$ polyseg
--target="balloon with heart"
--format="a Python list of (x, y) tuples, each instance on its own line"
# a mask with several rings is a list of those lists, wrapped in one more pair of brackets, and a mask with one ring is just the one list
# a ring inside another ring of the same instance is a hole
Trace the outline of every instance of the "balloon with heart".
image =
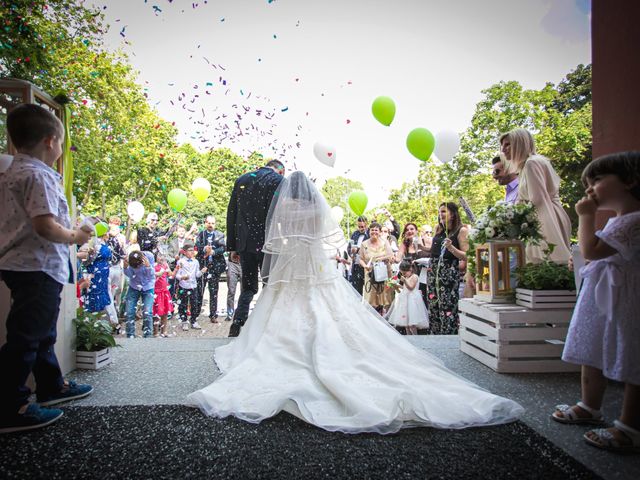
[(334, 147), (325, 144), (317, 141), (314, 145), (313, 150), (315, 157), (322, 163), (330, 167), (334, 166), (336, 159), (336, 151)]

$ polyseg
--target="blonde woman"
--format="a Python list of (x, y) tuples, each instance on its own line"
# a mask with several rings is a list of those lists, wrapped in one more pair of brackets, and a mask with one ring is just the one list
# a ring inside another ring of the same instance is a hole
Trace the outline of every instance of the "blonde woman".
[[(554, 244), (555, 248), (549, 259), (558, 263), (568, 263), (570, 256), (570, 238), (571, 226), (570, 219), (560, 203), (559, 192), (560, 178), (553, 168), (549, 159), (536, 153), (534, 139), (526, 129), (518, 128), (500, 136), (501, 151), (505, 158), (505, 173), (519, 173), (518, 202), (530, 202), (535, 206), (541, 226), (541, 233), (547, 244)], [(543, 243), (539, 246), (526, 246), (526, 262), (539, 263), (545, 259), (544, 250), (547, 246)]]

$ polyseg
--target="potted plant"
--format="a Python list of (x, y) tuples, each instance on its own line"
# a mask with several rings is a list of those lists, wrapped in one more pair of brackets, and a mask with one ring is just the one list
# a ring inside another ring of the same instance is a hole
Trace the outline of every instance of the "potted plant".
[(113, 330), (109, 322), (92, 314), (88, 314), (81, 308), (79, 308), (77, 317), (73, 321), (76, 328), (76, 367), (84, 369), (100, 369), (112, 362), (111, 349), (118, 346), (115, 339), (112, 334)]
[(553, 246), (545, 251), (547, 258), (541, 263), (535, 264), (529, 263), (516, 269), (517, 286), (516, 293), (516, 304), (533, 309), (572, 308), (576, 302), (575, 280), (573, 272), (565, 265), (556, 263), (549, 260), (549, 256), (552, 251)]

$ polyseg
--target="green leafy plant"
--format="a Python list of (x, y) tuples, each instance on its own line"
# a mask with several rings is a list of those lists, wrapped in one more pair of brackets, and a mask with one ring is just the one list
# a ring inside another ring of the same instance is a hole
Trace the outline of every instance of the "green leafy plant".
[(76, 349), (80, 351), (94, 352), (102, 350), (106, 348), (114, 347), (118, 346), (112, 332), (112, 327), (109, 322), (103, 319), (97, 318), (92, 314), (88, 314), (79, 307), (77, 317), (73, 321), (76, 328)]
[(541, 263), (535, 264), (529, 263), (524, 266), (517, 268), (515, 271), (518, 283), (518, 287), (533, 290), (575, 290), (574, 274), (569, 269), (566, 265), (558, 264), (547, 259)]

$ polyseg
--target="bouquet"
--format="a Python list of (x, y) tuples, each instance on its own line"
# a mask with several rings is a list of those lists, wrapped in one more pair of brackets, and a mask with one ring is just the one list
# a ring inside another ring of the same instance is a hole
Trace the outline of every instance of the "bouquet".
[(470, 239), (475, 244), (481, 244), (493, 240), (520, 240), (526, 244), (538, 245), (542, 237), (540, 233), (540, 223), (534, 206), (530, 203), (522, 203), (514, 204), (504, 201), (499, 201), (478, 217), (473, 228), (470, 233)]
[(388, 289), (392, 289), (396, 291), (396, 292), (400, 290), (402, 286), (402, 284), (399, 279), (397, 274), (387, 280), (385, 283), (385, 288)]

